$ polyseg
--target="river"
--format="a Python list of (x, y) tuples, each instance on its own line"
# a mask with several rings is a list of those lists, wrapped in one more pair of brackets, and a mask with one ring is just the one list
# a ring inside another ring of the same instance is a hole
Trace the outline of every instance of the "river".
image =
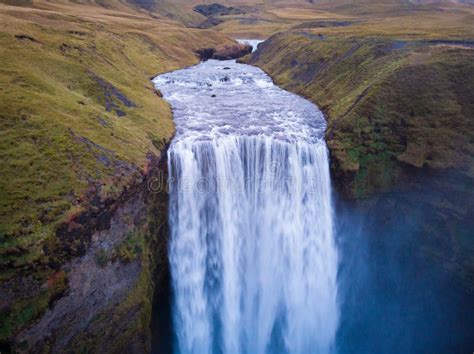
[(325, 119), (318, 107), (303, 98), (278, 88), (265, 73), (258, 68), (230, 61), (209, 60), (192, 67), (159, 76), (153, 82), (172, 106), (177, 132), (168, 151), (170, 182), (170, 221), (171, 237), (169, 250), (173, 295), (173, 321), (176, 340), (174, 351), (178, 353), (286, 353), (330, 352), (333, 348), (339, 320), (337, 274), (338, 270), (338, 254), (333, 231), (333, 215), (327, 150), (324, 139)]

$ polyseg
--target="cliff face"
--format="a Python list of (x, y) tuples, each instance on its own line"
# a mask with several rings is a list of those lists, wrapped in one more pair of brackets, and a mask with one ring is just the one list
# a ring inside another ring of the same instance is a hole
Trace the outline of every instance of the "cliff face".
[[(98, 198), (92, 201), (86, 211), (76, 215), (59, 227), (57, 242), (47, 245), (45, 250), (50, 262), (42, 265), (43, 273), (49, 274), (45, 279), (20, 272), (1, 285), (2, 306), (7, 315), (2, 319), (12, 327), (24, 316), (39, 315), (38, 319), (12, 335), (10, 342), (17, 352), (60, 352), (69, 351), (80, 352), (89, 350), (110, 352), (125, 351), (149, 352), (151, 344), (150, 325), (151, 321), (153, 293), (167, 272), (167, 198), (166, 187), (167, 171), (166, 160), (150, 156), (147, 174), (138, 179), (136, 184), (131, 186), (117, 199), (102, 200)], [(29, 314), (33, 311), (42, 311), (43, 302), (47, 307), (46, 312)]]
[(474, 54), (470, 42), (442, 41), (409, 41), (372, 37), (327, 36), (297, 31), (275, 35), (261, 45), (247, 62), (261, 67), (273, 77), (276, 83), (289, 90), (307, 97), (323, 109), (328, 119), (326, 138), (331, 155), (331, 168), (334, 183), (339, 194), (365, 210), (379, 230), (389, 223), (400, 228), (400, 232), (410, 233), (418, 243), (418, 249), (423, 249), (459, 278), (467, 288), (474, 290), (472, 252), (474, 245), (473, 225), (474, 195), (474, 108), (473, 104), (474, 74)]

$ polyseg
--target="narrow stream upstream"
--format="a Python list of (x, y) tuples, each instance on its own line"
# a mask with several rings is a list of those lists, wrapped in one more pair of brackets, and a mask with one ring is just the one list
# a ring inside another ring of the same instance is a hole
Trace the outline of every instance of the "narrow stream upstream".
[(176, 341), (174, 351), (178, 353), (324, 353), (333, 350), (339, 319), (337, 278), (338, 256), (333, 231), (333, 215), (327, 149), (324, 141), (325, 121), (323, 115), (315, 105), (274, 85), (269, 77), (258, 68), (229, 61), (209, 60), (193, 67), (162, 75), (154, 79), (154, 83), (172, 106), (177, 132), (169, 150), (171, 240), (169, 249), (173, 294), (173, 322)]

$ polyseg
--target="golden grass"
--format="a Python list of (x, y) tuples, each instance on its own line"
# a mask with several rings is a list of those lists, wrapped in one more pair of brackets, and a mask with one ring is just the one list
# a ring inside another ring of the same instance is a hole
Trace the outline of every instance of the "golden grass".
[(442, 12), (429, 11), (418, 13), (409, 13), (392, 17), (376, 17), (368, 19), (362, 18), (359, 23), (345, 27), (335, 27), (312, 29), (311, 32), (316, 32), (326, 34), (334, 34), (348, 36), (378, 36), (405, 39), (470, 39), (474, 38), (474, 14), (473, 10), (467, 7), (461, 11), (455, 9)]
[[(33, 270), (40, 279), (49, 274), (38, 275), (42, 264), (49, 263), (42, 246), (55, 240), (55, 225), (85, 207), (87, 192), (94, 191), (104, 198), (118, 195), (128, 184), (133, 183), (149, 152), (157, 154), (174, 133), (171, 111), (167, 104), (155, 94), (149, 78), (154, 75), (196, 63), (195, 49), (227, 43), (229, 39), (225, 35), (244, 38), (263, 38), (305, 22), (331, 20), (356, 20), (360, 22), (347, 27), (300, 28), (293, 31), (350, 39), (339, 42), (316, 48), (309, 59), (325, 54), (329, 58), (343, 46), (352, 47), (351, 37), (382, 37), (444, 39), (473, 39), (473, 9), (467, 6), (449, 5), (422, 6), (417, 12), (408, 12), (388, 4), (360, 3), (355, 6), (336, 4), (307, 5), (301, 0), (275, 3), (256, 0), (240, 1), (220, 1), (228, 5), (246, 6), (248, 14), (224, 17), (227, 21), (209, 31), (186, 28), (185, 25), (196, 25), (205, 18), (192, 10), (193, 5), (214, 0), (168, 0), (152, 12), (132, 8), (126, 1), (100, 0), (105, 7), (98, 6), (92, 1), (0, 0), (0, 159), (2, 166), (0, 173), (0, 278), (4, 280), (23, 270)], [(344, 111), (361, 92), (361, 87), (350, 86), (355, 82), (349, 75), (353, 68), (347, 67), (324, 87), (304, 88), (313, 94), (326, 92), (329, 87), (337, 98), (334, 112)], [(47, 308), (48, 297), (17, 305), (0, 327), (0, 342)], [(407, 58), (413, 64), (422, 64), (431, 59), (431, 53), (421, 52)], [(274, 56), (284, 55), (288, 60), (296, 54), (288, 52), (289, 44)], [(307, 41), (307, 37), (295, 34), (294, 41)], [(362, 63), (368, 55), (362, 50), (358, 55)], [(283, 71), (280, 77), (283, 83), (290, 77)], [(378, 80), (377, 74), (367, 76), (367, 80)], [(399, 62), (394, 61), (386, 72)]]
[(284, 7), (286, 8), (281, 8), (269, 10), (267, 12), (276, 16), (283, 19), (296, 20), (304, 21), (309, 20), (324, 19), (333, 18), (331, 19), (340, 18), (345, 18), (346, 16), (324, 11), (313, 9), (304, 8)]
[[(119, 193), (123, 187), (134, 179), (134, 175), (146, 162), (147, 152), (159, 154), (159, 150), (173, 135), (174, 127), (169, 106), (156, 95), (149, 79), (154, 75), (196, 63), (195, 49), (227, 42), (227, 38), (215, 32), (192, 30), (166, 18), (153, 18), (141, 12), (67, 3), (49, 3), (35, 2), (36, 8), (11, 6), (0, 4), (0, 60), (2, 64), (0, 71), (0, 154), (3, 164), (0, 175), (0, 256), (8, 254), (19, 243), (62, 219), (83, 200), (83, 196), (89, 189), (106, 187), (114, 193)], [(6, 255), (1, 261), (4, 265), (12, 260)], [(134, 104), (127, 107), (120, 95)], [(106, 110), (107, 101), (116, 108)]]
[[(472, 6), (453, 3), (439, 3), (416, 5), (410, 3), (382, 2), (368, 1), (348, 4), (340, 1), (312, 4), (296, 1), (269, 3), (263, 3), (255, 1), (247, 15), (221, 17), (227, 21), (212, 29), (234, 37), (243, 37), (266, 38), (278, 32), (283, 31), (306, 22), (323, 21), (357, 21), (354, 25), (343, 27), (331, 27), (308, 29), (311, 33), (338, 34), (346, 36), (376, 36), (414, 38), (466, 39), (474, 37), (474, 10)], [(227, 2), (234, 6), (239, 6), (240, 2), (236, 1)]]
[[(231, 42), (224, 35), (215, 32), (190, 29), (164, 16), (134, 9), (119, 1), (111, 2), (110, 8), (58, 0), (51, 2), (37, 0), (22, 7), (0, 4), (0, 158), (2, 165), (0, 172), (0, 282), (19, 274), (33, 275), (40, 282), (48, 277), (52, 270), (47, 267), (52, 258), (65, 262), (61, 255), (45, 255), (44, 245), (56, 244), (56, 225), (87, 207), (87, 197), (91, 192), (103, 199), (116, 197), (129, 185), (139, 182), (139, 171), (147, 162), (147, 153), (158, 154), (174, 133), (171, 111), (167, 103), (156, 95), (150, 81), (151, 76), (197, 63), (196, 49)], [(4, 341), (47, 308), (49, 299), (55, 294), (48, 294), (16, 302), (9, 312), (0, 316), (0, 342)]]

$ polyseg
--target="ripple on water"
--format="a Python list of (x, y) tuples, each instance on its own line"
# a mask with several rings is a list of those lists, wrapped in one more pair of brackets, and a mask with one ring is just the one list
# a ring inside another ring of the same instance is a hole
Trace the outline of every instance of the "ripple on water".
[(262, 135), (288, 141), (315, 141), (323, 138), (326, 125), (323, 114), (314, 104), (273, 84), (272, 80), (259, 68), (230, 61), (220, 62), (209, 60), (192, 67), (158, 76), (153, 81), (155, 86), (163, 93), (164, 97), (173, 107), (177, 133), (176, 139), (212, 139), (230, 134), (245, 135)]

